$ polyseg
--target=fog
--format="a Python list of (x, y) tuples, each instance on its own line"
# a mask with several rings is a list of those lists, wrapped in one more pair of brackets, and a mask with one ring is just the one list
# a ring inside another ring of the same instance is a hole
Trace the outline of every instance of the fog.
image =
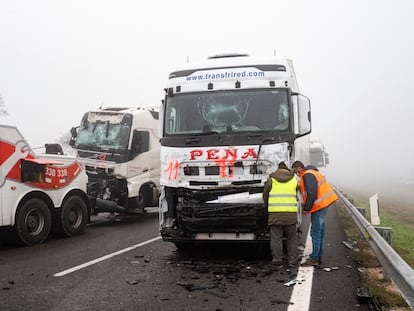
[(17, 126), (33, 148), (56, 140), (79, 123), (84, 112), (102, 106), (158, 106), (163, 96), (163, 88), (169, 73), (176, 65), (191, 60), (203, 59), (213, 54), (229, 52), (245, 52), (257, 56), (271, 56), (275, 54), (293, 60), (301, 92), (311, 99), (313, 128), (311, 138), (322, 140), (330, 156), (330, 165), (323, 170), (331, 181), (338, 184), (372, 190), (383, 188), (403, 189), (399, 185), (414, 179), (413, 140), (414, 94), (411, 90), (414, 73), (414, 2), (410, 0), (290, 1), (265, 0), (256, 2), (212, 0), (205, 2), (187, 0), (167, 1), (117, 1), (5, 0), (0, 2), (0, 93), (9, 116), (0, 116), (0, 122)]

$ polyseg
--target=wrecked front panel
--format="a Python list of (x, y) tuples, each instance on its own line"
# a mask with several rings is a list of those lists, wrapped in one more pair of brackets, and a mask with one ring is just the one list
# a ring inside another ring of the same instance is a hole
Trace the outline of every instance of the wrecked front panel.
[(283, 143), (260, 146), (254, 145), (232, 147), (218, 146), (214, 147), (178, 148), (164, 147), (161, 152), (161, 160), (162, 166), (161, 183), (164, 187), (160, 199), (160, 218), (161, 234), (164, 240), (174, 242), (186, 240), (202, 241), (219, 240), (248, 241), (268, 240), (267, 217), (267, 211), (262, 199), (263, 185), (279, 161), (287, 161), (289, 157), (288, 144)]
[(93, 203), (92, 209), (93, 208), (95, 212), (123, 212), (127, 210), (128, 194), (126, 180), (124, 179), (117, 178), (102, 168), (95, 168), (87, 166), (86, 168), (88, 177), (87, 190), (88, 195)]
[(162, 216), (165, 221), (162, 225), (161, 232), (164, 240), (175, 242), (185, 240), (233, 240), (248, 241), (253, 240), (268, 239), (267, 224), (267, 211), (262, 200), (262, 187), (249, 188), (202, 190), (193, 190), (182, 188), (178, 189), (170, 188), (165, 189), (167, 194), (168, 207), (175, 206), (175, 209), (168, 209)]

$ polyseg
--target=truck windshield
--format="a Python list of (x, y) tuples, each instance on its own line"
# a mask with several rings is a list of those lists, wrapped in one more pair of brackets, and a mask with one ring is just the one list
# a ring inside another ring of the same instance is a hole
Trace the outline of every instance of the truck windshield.
[(287, 89), (255, 89), (253, 90), (221, 91), (197, 93), (177, 94), (172, 97), (168, 97), (166, 103), (164, 131), (165, 135), (173, 135), (177, 134), (182, 135), (214, 132), (218, 133), (233, 132), (289, 131), (289, 116), (288, 93)]
[(93, 150), (104, 150), (111, 149), (122, 150), (126, 150), (128, 146), (129, 137), (130, 129), (128, 126), (120, 124), (111, 124), (108, 122), (99, 122), (99, 121), (95, 123), (88, 122), (80, 126), (77, 133), (76, 144), (75, 142), (76, 147), (80, 149)]

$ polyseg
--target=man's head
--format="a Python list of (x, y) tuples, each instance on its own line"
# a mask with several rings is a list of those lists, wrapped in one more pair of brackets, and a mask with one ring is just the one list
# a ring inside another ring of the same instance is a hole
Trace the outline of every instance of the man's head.
[(278, 165), (278, 169), (284, 169), (289, 170), (289, 169), (285, 163), (286, 162), (281, 161)]
[(300, 161), (295, 161), (292, 165), (292, 169), (293, 173), (296, 173), (294, 174), (299, 175), (301, 171), (305, 170), (305, 168), (304, 164)]

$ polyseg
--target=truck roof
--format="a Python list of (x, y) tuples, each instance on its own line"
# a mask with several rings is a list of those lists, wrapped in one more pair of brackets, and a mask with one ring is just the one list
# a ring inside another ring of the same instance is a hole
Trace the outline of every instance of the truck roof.
[(122, 120), (124, 115), (129, 114), (133, 115), (135, 118), (147, 120), (149, 115), (152, 116), (153, 119), (158, 120), (159, 116), (159, 111), (154, 109), (137, 108), (125, 107), (108, 107), (106, 108), (102, 108), (95, 110), (91, 110), (87, 112), (88, 118), (89, 121), (94, 122), (98, 119), (102, 121), (108, 121), (111, 123), (118, 123)]
[(108, 107), (95, 110), (91, 110), (85, 113), (82, 120), (87, 120), (94, 123), (97, 122), (107, 122), (111, 124), (119, 124), (125, 122), (130, 123), (134, 129), (139, 128), (145, 128), (158, 129), (159, 123), (159, 111), (154, 109), (142, 108), (120, 107)]
[(96, 112), (94, 113), (105, 112), (109, 112), (130, 113), (139, 113), (143, 111), (159, 111), (159, 107), (138, 107), (120, 106), (111, 106), (107, 107), (99, 108), (97, 109), (89, 111), (92, 112)]
[(168, 87), (173, 87), (179, 85), (194, 85), (191, 87), (183, 89), (181, 91), (195, 91), (203, 89), (196, 86), (197, 85), (213, 82), (217, 85), (222, 82), (221, 87), (228, 88), (226, 82), (238, 80), (246, 82), (241, 88), (264, 87), (269, 85), (269, 81), (274, 81), (273, 87), (291, 87), (293, 91), (298, 91), (297, 83), (292, 61), (289, 59), (273, 57), (265, 58), (252, 57), (247, 54), (224, 54), (213, 56), (198, 62), (189, 62), (176, 67), (169, 75)]
[(201, 61), (185, 63), (175, 67), (174, 71), (170, 75), (170, 78), (173, 78), (174, 76), (171, 77), (176, 71), (187, 70), (191, 69), (194, 70), (202, 70), (220, 68), (249, 67), (268, 65), (279, 65), (279, 70), (284, 72), (283, 67), (289, 67), (290, 65), (288, 59), (272, 57), (270, 58), (261, 58), (253, 57), (247, 54), (220, 54), (209, 57), (206, 59)]

